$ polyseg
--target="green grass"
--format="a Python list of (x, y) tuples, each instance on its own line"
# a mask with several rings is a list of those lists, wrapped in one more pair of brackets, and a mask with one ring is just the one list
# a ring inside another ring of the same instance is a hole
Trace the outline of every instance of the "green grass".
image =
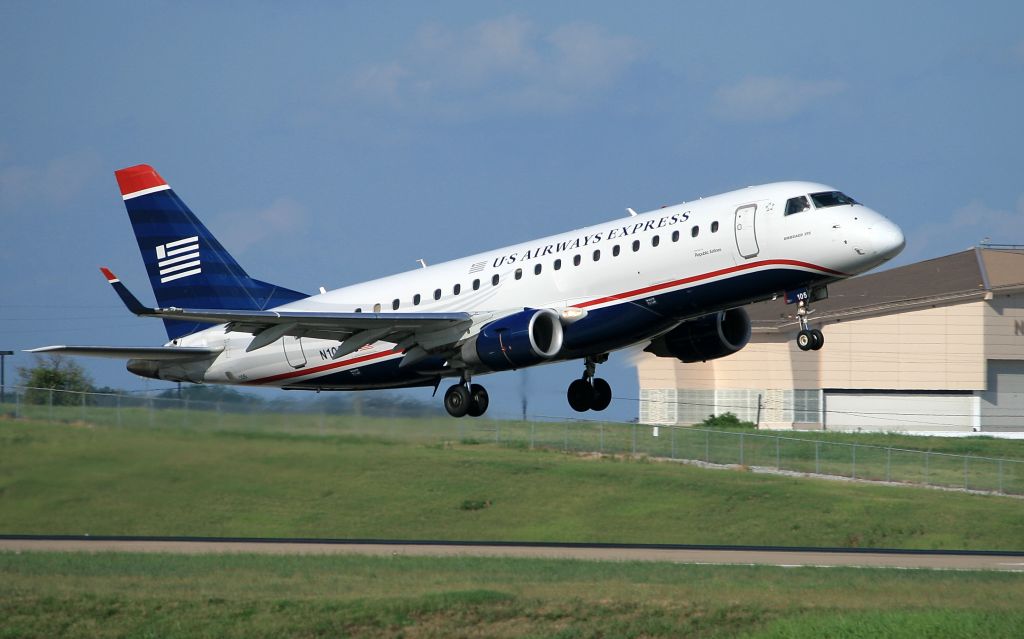
[(435, 444), (354, 434), (324, 435), (167, 428), (149, 429), (0, 421), (0, 533), (343, 537), (787, 545), (1024, 550), (1024, 519), (1018, 499), (772, 476), (611, 457), (600, 457), (472, 443)]
[(714, 566), (458, 557), (452, 558), (330, 556), (174, 555), (9, 553), (0, 556), (0, 637), (278, 637), (360, 636), (375, 637), (938, 637), (1017, 637), (1024, 620), (1019, 604), (1024, 594), (1024, 575), (1004, 573)]

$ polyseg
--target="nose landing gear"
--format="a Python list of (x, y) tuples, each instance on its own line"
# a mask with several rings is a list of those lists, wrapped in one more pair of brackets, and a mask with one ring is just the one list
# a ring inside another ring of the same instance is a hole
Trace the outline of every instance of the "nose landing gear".
[(801, 300), (796, 314), (800, 327), (797, 337), (797, 345), (802, 351), (819, 350), (824, 346), (824, 337), (822, 332), (817, 329), (810, 329), (807, 316), (811, 311), (805, 300)]
[(607, 360), (607, 354), (600, 356), (588, 356), (585, 360), (585, 370), (582, 378), (573, 381), (569, 386), (567, 393), (568, 404), (577, 412), (584, 412), (588, 410), (603, 411), (609, 406), (612, 398), (612, 389), (605, 379), (595, 377), (596, 365)]
[(485, 413), (489, 404), (489, 397), (485, 388), (478, 384), (471, 384), (467, 376), (460, 383), (454, 384), (447, 389), (444, 396), (444, 406), (449, 415), (456, 417), (462, 417), (468, 415), (472, 417), (479, 417)]

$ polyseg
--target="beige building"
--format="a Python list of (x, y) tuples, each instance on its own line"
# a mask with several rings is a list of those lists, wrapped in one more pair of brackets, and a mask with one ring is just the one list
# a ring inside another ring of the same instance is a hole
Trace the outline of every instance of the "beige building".
[(811, 325), (824, 331), (825, 343), (822, 351), (800, 351), (796, 345), (796, 308), (780, 299), (748, 306), (752, 322), (751, 343), (734, 355), (694, 365), (645, 354), (638, 366), (640, 389), (640, 422), (664, 424), (691, 424), (713, 414), (731, 412), (764, 428), (911, 431), (1024, 431), (1024, 251), (983, 247), (829, 285), (829, 299), (814, 303)]

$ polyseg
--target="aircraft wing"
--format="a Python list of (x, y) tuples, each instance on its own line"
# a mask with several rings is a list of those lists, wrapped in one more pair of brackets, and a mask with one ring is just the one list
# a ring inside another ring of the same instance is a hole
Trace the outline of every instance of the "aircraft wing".
[(229, 331), (253, 333), (254, 337), (246, 349), (247, 353), (266, 346), (285, 336), (309, 337), (345, 342), (336, 350), (335, 360), (368, 344), (383, 340), (395, 343), (408, 354), (402, 364), (412, 363), (446, 346), (453, 346), (475, 322), (493, 317), (491, 313), (473, 314), (461, 312), (450, 313), (358, 313), (319, 311), (190, 309), (173, 307), (165, 308), (150, 308), (143, 305), (112, 272), (103, 267), (103, 273), (130, 311), (138, 315), (213, 324), (226, 324)]
[(223, 348), (185, 347), (119, 347), (97, 346), (77, 346), (55, 345), (24, 351), (32, 353), (60, 353), (70, 355), (102, 357), (117, 359), (179, 360), (200, 359), (216, 356)]

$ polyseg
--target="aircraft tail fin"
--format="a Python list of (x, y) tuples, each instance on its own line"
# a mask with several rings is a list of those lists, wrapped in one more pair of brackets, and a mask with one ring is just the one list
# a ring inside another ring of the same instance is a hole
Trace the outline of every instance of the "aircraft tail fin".
[[(307, 297), (309, 295), (251, 278), (238, 263), (151, 166), (142, 164), (116, 171), (115, 175), (133, 227), (158, 305), (164, 307), (252, 310), (264, 310)], [(175, 339), (208, 327), (204, 324), (177, 320), (164, 320), (169, 339)]]

